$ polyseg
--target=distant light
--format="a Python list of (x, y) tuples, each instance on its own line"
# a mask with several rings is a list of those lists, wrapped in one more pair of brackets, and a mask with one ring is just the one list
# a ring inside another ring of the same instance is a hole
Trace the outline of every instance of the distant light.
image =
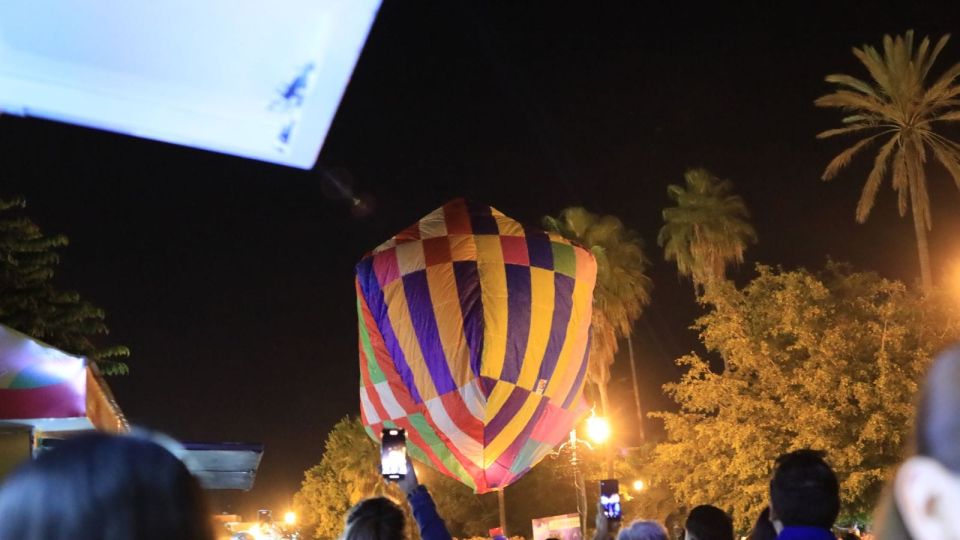
[(289, 525), (294, 525), (296, 522), (296, 513), (292, 511), (289, 511), (284, 514), (284, 522)]
[(595, 443), (602, 443), (609, 439), (611, 432), (611, 428), (609, 423), (606, 418), (600, 417), (592, 416), (587, 419), (587, 424), (586, 428), (588, 437)]
[(960, 297), (960, 258), (956, 258), (948, 265), (947, 272), (947, 289), (951, 291), (956, 297)]
[(638, 492), (643, 490), (645, 488), (645, 484), (643, 480), (635, 480), (633, 483), (633, 489)]

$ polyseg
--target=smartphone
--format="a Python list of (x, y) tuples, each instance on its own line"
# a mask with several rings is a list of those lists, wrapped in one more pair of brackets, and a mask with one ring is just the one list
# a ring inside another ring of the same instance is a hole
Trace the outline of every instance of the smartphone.
[(397, 481), (404, 478), (408, 472), (407, 467), (406, 444), (405, 430), (398, 428), (385, 428), (381, 434), (381, 472), (384, 478), (391, 481)]
[(600, 501), (606, 518), (613, 520), (620, 520), (622, 516), (619, 491), (619, 482), (615, 479), (600, 480)]

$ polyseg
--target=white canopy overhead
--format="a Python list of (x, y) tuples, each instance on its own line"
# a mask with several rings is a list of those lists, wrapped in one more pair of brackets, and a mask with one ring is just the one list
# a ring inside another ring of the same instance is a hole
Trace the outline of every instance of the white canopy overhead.
[(163, 2), (135, 2), (128, 0), (99, 0), (92, 2), (13, 0), (0, 3), (0, 108), (9, 113), (40, 117), (308, 169), (314, 164), (380, 4), (380, 0), (272, 0), (268, 2), (239, 2), (232, 0), (167, 0)]

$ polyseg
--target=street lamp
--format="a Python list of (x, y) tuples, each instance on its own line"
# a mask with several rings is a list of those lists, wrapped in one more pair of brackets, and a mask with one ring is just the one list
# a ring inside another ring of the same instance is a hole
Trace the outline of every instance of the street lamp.
[(292, 511), (289, 511), (284, 514), (284, 522), (288, 525), (293, 526), (296, 522), (296, 517), (297, 519), (296, 513)]
[(587, 420), (586, 427), (588, 436), (594, 443), (601, 444), (607, 441), (611, 434), (611, 426), (606, 418), (591, 415)]
[(632, 486), (635, 491), (639, 492), (643, 490), (645, 488), (645, 484), (643, 480), (637, 480), (634, 481)]
[[(577, 510), (580, 517), (581, 529), (581, 538), (586, 538), (587, 518), (587, 499), (584, 478), (579, 466), (581, 460), (578, 454), (578, 446), (585, 446), (592, 451), (593, 447), (589, 442), (578, 438), (576, 428), (570, 431), (568, 440), (561, 445), (553, 455), (557, 457), (567, 447), (570, 451), (570, 461), (574, 474), (574, 484), (577, 495)], [(604, 418), (591, 415), (586, 422), (587, 437), (597, 444), (602, 444), (611, 436), (611, 429), (608, 421)]]

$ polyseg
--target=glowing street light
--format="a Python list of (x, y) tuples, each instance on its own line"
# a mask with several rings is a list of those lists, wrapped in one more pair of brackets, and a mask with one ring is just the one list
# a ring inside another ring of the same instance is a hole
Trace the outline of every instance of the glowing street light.
[(296, 522), (296, 513), (292, 511), (289, 511), (284, 514), (284, 522), (288, 525), (294, 525)]
[(645, 484), (643, 480), (635, 480), (632, 486), (634, 490), (638, 492), (643, 490), (645, 488)]
[(587, 419), (586, 427), (588, 436), (595, 444), (601, 444), (609, 439), (611, 432), (611, 428), (609, 422), (603, 417), (592, 416)]
[(947, 267), (947, 289), (953, 293), (955, 297), (960, 297), (960, 257), (954, 259)]

